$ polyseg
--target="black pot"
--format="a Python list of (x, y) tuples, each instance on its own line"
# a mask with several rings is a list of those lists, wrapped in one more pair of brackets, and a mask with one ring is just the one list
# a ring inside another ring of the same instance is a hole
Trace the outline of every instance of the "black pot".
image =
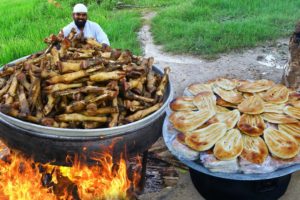
[(198, 191), (205, 199), (210, 200), (230, 199), (231, 200), (275, 200), (281, 197), (286, 191), (291, 178), (291, 174), (275, 178), (263, 180), (246, 181), (225, 179), (216, 177), (202, 173), (190, 168), (190, 174), (192, 181), (194, 185)]
[[(48, 127), (20, 120), (4, 114), (0, 112), (0, 138), (9, 148), (18, 150), (28, 155), (33, 156), (36, 161), (43, 162), (50, 162), (62, 165), (66, 163), (67, 156), (72, 161), (75, 156), (80, 155), (87, 159), (94, 157), (96, 153), (103, 153), (103, 151), (109, 151), (115, 156), (119, 156), (120, 152), (126, 151), (127, 155), (136, 155), (145, 151), (161, 136), (162, 126), (166, 108), (173, 97), (173, 92), (171, 83), (169, 83), (166, 90), (164, 98), (164, 104), (155, 112), (140, 120), (125, 125), (109, 128), (87, 129), (73, 129)], [(159, 68), (153, 65), (153, 69), (156, 73), (163, 74), (163, 71)]]
[(74, 161), (75, 157), (80, 156), (80, 159), (85, 159), (88, 161), (93, 160), (91, 158), (107, 151), (111, 153), (117, 160), (121, 152), (126, 152), (127, 156), (136, 156), (138, 152), (139, 154), (150, 148), (153, 143), (161, 136), (161, 131), (164, 115), (162, 115), (153, 122), (137, 130), (115, 136), (111, 136), (103, 138), (98, 136), (94, 137), (52, 137), (42, 136), (37, 132), (24, 129), (11, 124), (5, 121), (1, 121), (0, 126), (0, 139), (11, 149), (20, 151), (25, 154), (33, 157), (36, 161), (44, 163), (49, 162), (60, 165), (69, 165)]

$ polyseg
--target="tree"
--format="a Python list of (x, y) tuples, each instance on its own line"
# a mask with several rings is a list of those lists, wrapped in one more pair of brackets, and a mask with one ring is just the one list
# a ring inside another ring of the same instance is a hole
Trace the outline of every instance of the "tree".
[(286, 86), (296, 90), (298, 91), (300, 88), (300, 22), (298, 22), (295, 27), (295, 31), (294, 32), (290, 38), (289, 44), (289, 48), (290, 56), (288, 64), (286, 65), (282, 79), (282, 81)]

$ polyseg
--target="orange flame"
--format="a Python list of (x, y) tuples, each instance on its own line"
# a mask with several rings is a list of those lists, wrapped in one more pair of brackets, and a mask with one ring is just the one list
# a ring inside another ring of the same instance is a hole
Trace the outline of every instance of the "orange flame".
[[(27, 159), (17, 154), (9, 154), (10, 161), (4, 161), (0, 159), (0, 200), (41, 200), (47, 200), (71, 200), (74, 191), (81, 200), (104, 199), (129, 199), (133, 197), (127, 194), (136, 187), (139, 178), (137, 171), (133, 175), (133, 181), (129, 181), (126, 162), (122, 155), (119, 161), (115, 164), (110, 154), (106, 153), (102, 156), (96, 159), (97, 165), (89, 166), (80, 162), (75, 162), (72, 167), (56, 166), (48, 164), (44, 165), (34, 163), (31, 159)], [(52, 178), (48, 182), (49, 186), (42, 185), (43, 174), (38, 171), (42, 167), (44, 170), (44, 175), (46, 174)], [(137, 166), (141, 165), (139, 158), (138, 160)]]
[(11, 163), (3, 162), (5, 161), (0, 160), (0, 199), (6, 200), (27, 200), (31, 199), (42, 200), (51, 200), (56, 199), (55, 195), (49, 192), (47, 188), (43, 188), (41, 183), (41, 179), (42, 175), (38, 172), (37, 168), (32, 166), (32, 162), (20, 156), (16, 155), (11, 155)]

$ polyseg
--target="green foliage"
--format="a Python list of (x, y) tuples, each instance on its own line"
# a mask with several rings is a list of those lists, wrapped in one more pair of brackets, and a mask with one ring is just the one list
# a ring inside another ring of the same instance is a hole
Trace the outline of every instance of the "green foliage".
[[(0, 4), (0, 14), (6, 17), (0, 17), (0, 28), (1, 32), (0, 37), (0, 66), (13, 60), (42, 50), (46, 48), (46, 44), (42, 41), (51, 34), (56, 34), (66, 25), (72, 21), (71, 13), (73, 5), (78, 2), (73, 0), (61, 1), (55, 0), (61, 4), (59, 8), (45, 0), (42, 1), (38, 0), (25, 1), (27, 0), (2, 0), (2, 4)], [(135, 11), (110, 11), (105, 9), (94, 1), (90, 0), (88, 5), (89, 11), (89, 19), (96, 22), (102, 27), (109, 37), (112, 47), (117, 48), (130, 49), (135, 54), (140, 54), (141, 50), (137, 38), (136, 33), (141, 25), (140, 15)]]
[(295, 24), (300, 17), (300, 2), (297, 0), (284, 1), (278, 0), (246, 0), (242, 1), (230, 0), (195, 0), (191, 1), (183, 1), (168, 7), (161, 11), (154, 19), (152, 25), (152, 30), (156, 42), (164, 45), (166, 51), (181, 52), (197, 54), (214, 54), (222, 52), (226, 52), (234, 49), (254, 46), (267, 40), (272, 40), (281, 37), (289, 35), (293, 29)]
[(279, 0), (192, 0), (188, 1), (176, 0), (66, 0), (56, 0), (61, 6), (50, 3), (46, 0), (2, 0), (0, 6), (1, 17), (0, 22), (0, 66), (10, 61), (41, 50), (47, 47), (42, 40), (51, 34), (57, 34), (60, 29), (72, 21), (71, 15), (73, 6), (79, 2), (85, 3), (89, 10), (89, 19), (100, 24), (109, 37), (111, 44), (114, 48), (130, 49), (135, 54), (140, 54), (141, 50), (136, 34), (141, 25), (141, 9), (117, 10), (116, 6), (119, 2), (143, 8), (156, 9), (158, 13), (152, 23), (152, 32), (156, 42), (164, 45), (166, 51), (213, 55), (222, 52), (227, 52), (233, 49), (255, 46), (265, 41), (289, 35), (300, 17), (300, 0), (294, 0), (285, 1)]

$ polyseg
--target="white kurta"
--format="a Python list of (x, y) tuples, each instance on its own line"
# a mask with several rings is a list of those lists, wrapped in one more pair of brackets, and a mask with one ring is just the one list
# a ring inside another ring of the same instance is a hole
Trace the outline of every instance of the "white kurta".
[[(87, 20), (85, 24), (85, 26), (83, 30), (84, 36), (86, 38), (94, 38), (100, 43), (104, 43), (108, 45), (110, 45), (110, 43), (106, 34), (103, 30), (97, 23)], [(71, 31), (72, 27), (73, 29), (74, 27), (79, 35), (80, 31), (74, 22), (74, 21), (72, 22), (63, 28), (64, 37), (68, 36)]]

